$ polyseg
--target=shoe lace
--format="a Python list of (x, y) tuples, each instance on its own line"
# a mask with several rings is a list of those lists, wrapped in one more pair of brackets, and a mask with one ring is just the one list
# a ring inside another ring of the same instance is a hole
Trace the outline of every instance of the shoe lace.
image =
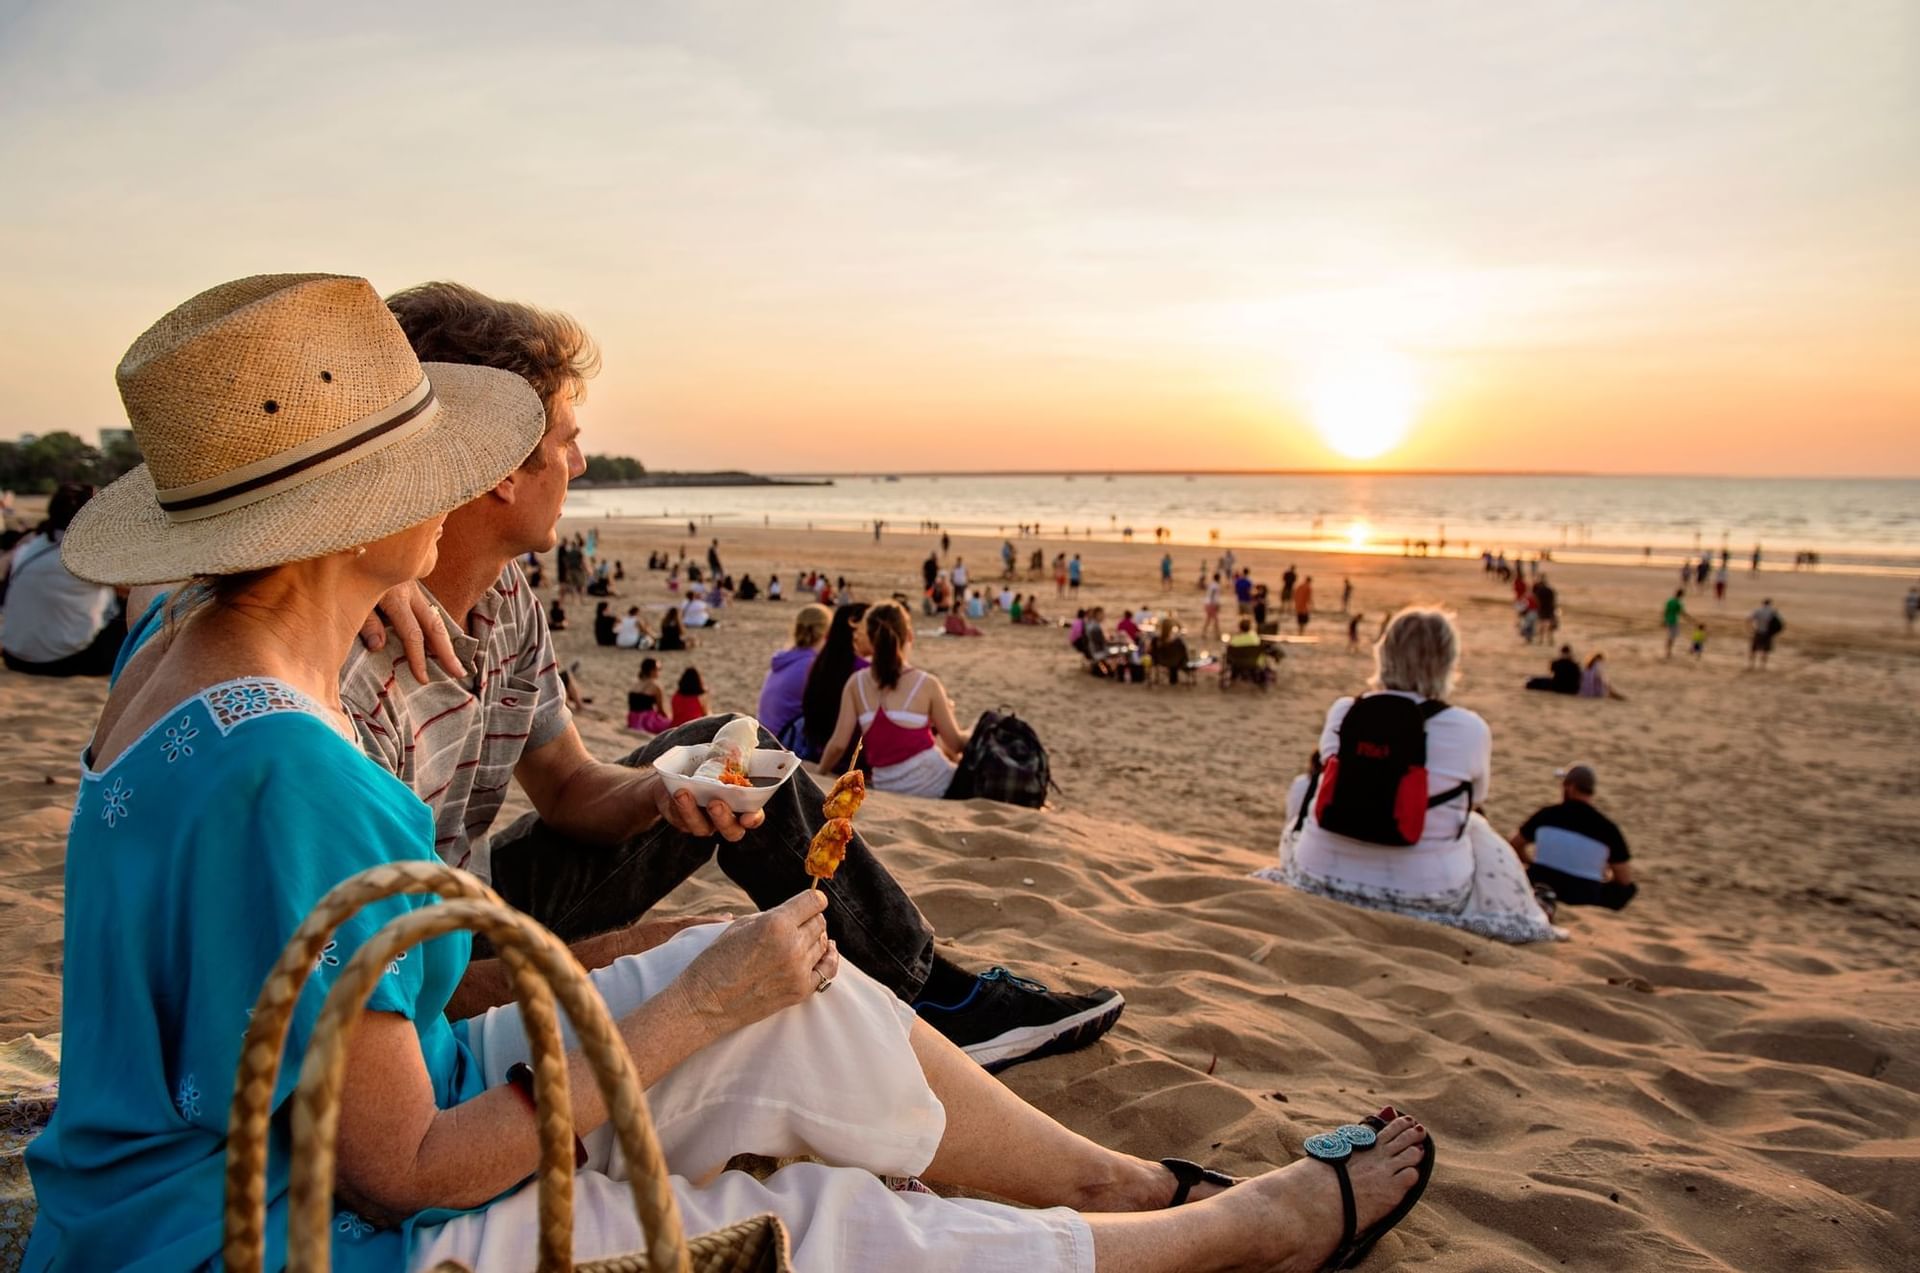
[(1050, 993), (1048, 987), (1035, 981), (1017, 976), (1002, 966), (995, 966), (980, 974), (978, 979), (983, 982), (997, 982), (1004, 983), (1020, 990), (1032, 993)]

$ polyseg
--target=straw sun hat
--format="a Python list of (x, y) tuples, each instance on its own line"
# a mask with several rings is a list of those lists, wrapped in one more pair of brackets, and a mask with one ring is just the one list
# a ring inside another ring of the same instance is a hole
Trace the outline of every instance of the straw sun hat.
[(251, 276), (202, 292), (159, 320), (132, 345), (116, 371), (131, 428), (147, 461), (96, 495), (75, 518), (62, 543), (62, 557), (73, 574), (103, 584), (132, 585), (242, 572), (318, 557), (383, 538), (458, 507), (493, 487), (519, 465), (539, 442), (546, 425), (543, 402), (523, 377), (498, 369), (417, 361), (407, 338), (372, 286), (362, 278), (308, 274)]

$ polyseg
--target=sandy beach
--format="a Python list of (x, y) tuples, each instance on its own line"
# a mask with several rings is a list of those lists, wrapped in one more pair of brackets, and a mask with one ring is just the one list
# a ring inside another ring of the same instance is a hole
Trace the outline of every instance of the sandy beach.
[[(1060, 791), (1045, 810), (874, 797), (862, 825), (962, 963), (1000, 963), (1052, 984), (1118, 986), (1130, 1004), (1116, 1031), (1090, 1050), (1010, 1070), (1011, 1087), (1077, 1129), (1143, 1155), (1181, 1154), (1241, 1172), (1294, 1158), (1305, 1135), (1390, 1101), (1419, 1114), (1437, 1138), (1439, 1172), (1424, 1204), (1373, 1261), (1468, 1273), (1544, 1270), (1902, 1270), (1920, 1262), (1920, 663), (1920, 639), (1906, 636), (1898, 611), (1905, 580), (1736, 570), (1726, 605), (1692, 595), (1711, 632), (1704, 663), (1663, 658), (1658, 612), (1675, 579), (1668, 566), (1551, 566), (1578, 656), (1604, 650), (1624, 703), (1524, 693), (1553, 651), (1517, 641), (1506, 589), (1469, 561), (1239, 553), (1273, 584), (1291, 559), (1312, 576), (1321, 611), (1268, 693), (1107, 684), (1087, 676), (1058, 628), (1017, 628), (990, 616), (982, 639), (938, 639), (925, 618), (915, 660), (943, 677), (966, 719), (1003, 704), (1031, 721), (1049, 746)], [(1489, 816), (1504, 834), (1556, 794), (1555, 766), (1584, 759), (1599, 769), (1599, 801), (1632, 842), (1642, 895), (1624, 914), (1562, 910), (1571, 942), (1515, 949), (1446, 929), (1342, 907), (1247, 877), (1274, 860), (1286, 784), (1303, 765), (1329, 701), (1362, 685), (1369, 660), (1347, 650), (1341, 579), (1351, 577), (1368, 637), (1393, 607), (1435, 601), (1455, 609), (1468, 647), (1456, 700), (1489, 720), (1496, 742)], [(0, 1039), (58, 1031), (63, 847), (80, 751), (106, 690), (99, 682), (44, 682), (1, 672)], [(789, 582), (811, 567), (847, 576), (862, 599), (916, 592), (931, 535), (720, 529), (727, 569)], [(667, 684), (689, 661), (704, 672), (717, 710), (748, 710), (796, 606), (791, 602), (733, 604), (694, 652), (662, 656)], [(1084, 605), (1169, 607), (1198, 627), (1200, 547), (1174, 548), (1176, 591), (1161, 594), (1154, 546), (1084, 541)], [(609, 759), (631, 750), (623, 698), (639, 656), (594, 647), (588, 603), (558, 641), (597, 700), (579, 722), (591, 749)], [(702, 551), (683, 526), (597, 521), (601, 552), (627, 564), (620, 605), (666, 603), (663, 577), (642, 568), (650, 549)], [(1744, 614), (1770, 595), (1788, 624), (1769, 670), (1745, 672)], [(670, 904), (690, 911), (738, 904), (738, 893), (711, 868)], [(978, 584), (998, 578), (997, 539), (955, 539)], [(1072, 613), (1049, 579), (1032, 583), (1047, 614)]]

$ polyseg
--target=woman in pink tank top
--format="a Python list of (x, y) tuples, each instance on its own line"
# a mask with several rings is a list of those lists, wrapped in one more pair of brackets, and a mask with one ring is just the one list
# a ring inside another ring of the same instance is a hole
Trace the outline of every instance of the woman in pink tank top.
[(945, 795), (970, 734), (957, 726), (951, 701), (938, 678), (909, 664), (914, 635), (908, 612), (894, 602), (874, 606), (866, 616), (866, 630), (873, 649), (872, 667), (850, 676), (843, 692), (836, 727), (821, 756), (822, 769), (833, 773), (851, 744), (856, 729), (862, 732), (864, 756), (872, 767), (872, 787), (877, 790), (937, 798)]

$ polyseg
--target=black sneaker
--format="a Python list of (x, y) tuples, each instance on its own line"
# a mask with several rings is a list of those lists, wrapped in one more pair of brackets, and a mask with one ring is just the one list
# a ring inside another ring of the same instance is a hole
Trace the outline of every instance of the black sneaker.
[(1106, 986), (1084, 995), (1057, 993), (1040, 984), (1011, 974), (1000, 966), (978, 975), (963, 999), (944, 1005), (923, 1001), (915, 1005), (917, 1013), (991, 1073), (1021, 1062), (1076, 1050), (1091, 1043), (1112, 1028), (1125, 1008), (1120, 993)]

